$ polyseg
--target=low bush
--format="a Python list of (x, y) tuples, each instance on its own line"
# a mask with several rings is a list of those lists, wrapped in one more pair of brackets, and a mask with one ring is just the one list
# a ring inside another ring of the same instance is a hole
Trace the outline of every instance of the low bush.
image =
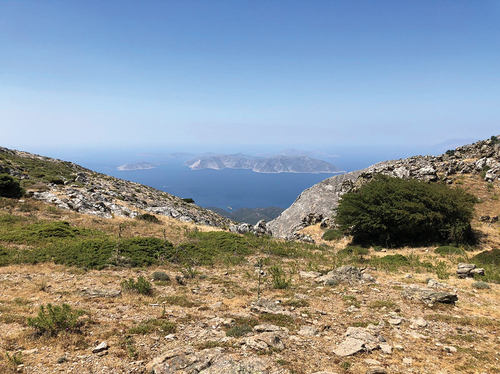
[(482, 281), (479, 281), (472, 283), (472, 287), (478, 289), (489, 289), (491, 288), (488, 283)]
[(175, 333), (176, 329), (176, 324), (165, 319), (158, 319), (154, 318), (152, 319), (148, 319), (142, 322), (138, 325), (129, 329), (129, 334), (147, 334), (155, 331), (159, 331), (163, 334), (170, 334)]
[(62, 306), (52, 306), (50, 303), (45, 306), (41, 305), (37, 317), (27, 319), (28, 326), (33, 327), (39, 335), (47, 334), (51, 336), (56, 336), (61, 332), (79, 332), (84, 323), (78, 318), (86, 313), (82, 310), (74, 310), (67, 304), (62, 304)]
[(365, 255), (369, 254), (369, 249), (357, 246), (349, 246), (341, 250), (336, 254), (339, 255), (357, 255), (362, 256), (360, 255)]
[(153, 281), (170, 281), (170, 279), (169, 275), (164, 272), (160, 271), (157, 271), (152, 274)]
[(142, 220), (144, 221), (153, 223), (160, 224), (161, 222), (156, 216), (148, 213), (146, 213), (144, 214), (139, 215), (136, 217), (138, 220)]
[(0, 196), (8, 198), (19, 198), (23, 196), (25, 191), (20, 185), (20, 181), (7, 174), (0, 174)]
[(456, 255), (465, 255), (465, 251), (459, 248), (451, 246), (442, 246), (437, 248), (436, 248), (434, 252), (437, 254), (440, 254), (441, 256)]
[(152, 295), (153, 291), (153, 288), (151, 283), (147, 281), (144, 277), (140, 276), (139, 276), (135, 282), (132, 278), (125, 280), (121, 282), (121, 286), (124, 291), (138, 293), (136, 294), (148, 295)]
[(478, 254), (472, 258), (472, 262), (482, 265), (496, 265), (496, 266), (500, 265), (500, 250), (498, 249), (494, 249), (490, 251), (484, 251)]
[(338, 240), (343, 238), (344, 235), (342, 231), (335, 229), (329, 229), (322, 235), (322, 239), (328, 241)]
[(253, 332), (253, 328), (247, 325), (237, 325), (226, 331), (226, 336), (231, 337), (240, 337), (244, 336), (249, 333)]
[(279, 266), (277, 265), (270, 267), (269, 272), (272, 276), (272, 280), (273, 288), (278, 289), (285, 289), (290, 287), (291, 283), (291, 277), (287, 278), (285, 271)]

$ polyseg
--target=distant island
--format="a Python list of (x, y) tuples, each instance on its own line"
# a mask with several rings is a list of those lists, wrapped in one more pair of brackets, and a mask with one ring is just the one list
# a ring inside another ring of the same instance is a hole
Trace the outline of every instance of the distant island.
[(147, 162), (138, 162), (140, 163), (125, 164), (118, 167), (117, 168), (118, 170), (123, 171), (140, 170), (151, 169), (155, 168), (157, 164), (155, 164)]
[(257, 158), (240, 154), (234, 155), (214, 155), (190, 160), (185, 163), (191, 170), (212, 169), (216, 170), (229, 169), (247, 169), (259, 173), (312, 173), (316, 174), (323, 173), (342, 173), (343, 171), (334, 165), (322, 160), (312, 158), (304, 155), (300, 156), (291, 156), (281, 155), (265, 158)]

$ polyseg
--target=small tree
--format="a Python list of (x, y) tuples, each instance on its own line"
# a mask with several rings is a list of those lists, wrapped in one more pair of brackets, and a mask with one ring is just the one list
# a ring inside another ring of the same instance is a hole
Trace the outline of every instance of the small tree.
[(444, 185), (416, 180), (406, 180), (379, 175), (358, 190), (345, 194), (339, 203), (335, 220), (341, 229), (353, 236), (356, 243), (372, 245), (382, 245), (387, 247), (409, 245), (462, 243), (469, 244), (473, 242), (474, 238), (470, 224), (473, 216), (473, 206), (478, 199), (458, 188), (451, 188)]
[(21, 187), (19, 181), (8, 174), (0, 174), (0, 196), (10, 198), (19, 198), (24, 195), (24, 191)]

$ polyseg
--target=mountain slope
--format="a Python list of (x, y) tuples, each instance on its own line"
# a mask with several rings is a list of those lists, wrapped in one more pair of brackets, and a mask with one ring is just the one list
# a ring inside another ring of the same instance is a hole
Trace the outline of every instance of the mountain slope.
[(268, 227), (277, 238), (294, 238), (296, 232), (308, 226), (321, 222), (329, 225), (342, 194), (349, 192), (356, 186), (367, 182), (375, 174), (380, 173), (401, 178), (415, 178), (433, 182), (441, 179), (450, 184), (456, 182), (457, 175), (464, 174), (476, 174), (484, 173), (483, 178), (489, 182), (497, 181), (500, 175), (500, 146), (496, 137), (491, 139), (460, 147), (441, 156), (417, 156), (404, 159), (381, 162), (365, 169), (331, 177), (317, 184), (302, 192), (295, 202), (276, 219), (268, 223)]
[(29, 196), (35, 199), (54, 204), (59, 207), (104, 218), (121, 217), (133, 217), (145, 212), (152, 213), (174, 218), (183, 221), (218, 227), (226, 227), (234, 223), (229, 219), (225, 218), (214, 212), (185, 202), (180, 198), (151, 187), (101, 174), (82, 167), (73, 163), (0, 147), (0, 173), (7, 173), (20, 179), (22, 185), (27, 191)]

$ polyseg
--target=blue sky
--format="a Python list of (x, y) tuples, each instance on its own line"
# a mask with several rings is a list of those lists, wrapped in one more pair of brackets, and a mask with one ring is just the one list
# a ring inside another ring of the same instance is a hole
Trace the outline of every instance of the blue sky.
[(12, 1), (0, 0), (0, 146), (25, 150), (99, 148), (160, 148), (177, 150), (194, 146), (201, 150), (216, 150), (258, 147), (321, 149), (375, 144), (384, 147), (426, 147), (453, 139), (482, 139), (499, 134), (500, 104), (500, 1), (421, 0), (417, 1), (395, 0), (320, 0), (242, 1), (238, 0), (132, 1)]

